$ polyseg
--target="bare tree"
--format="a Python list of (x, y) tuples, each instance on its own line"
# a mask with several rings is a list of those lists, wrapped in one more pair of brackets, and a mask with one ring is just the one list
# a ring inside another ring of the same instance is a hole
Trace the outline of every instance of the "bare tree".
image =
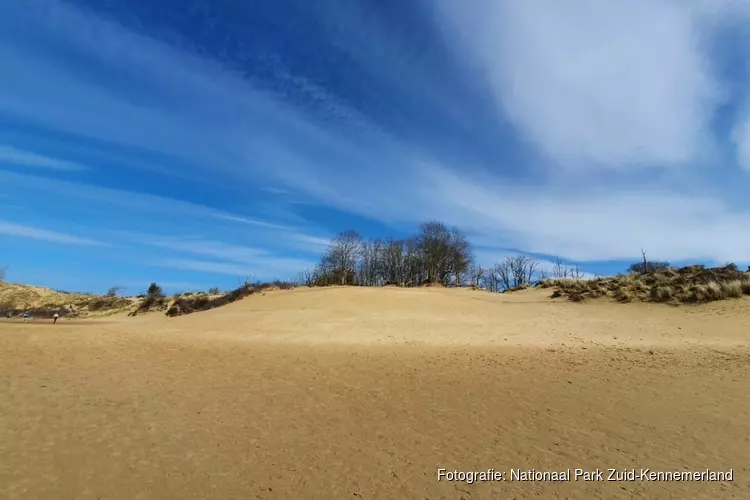
[(376, 286), (381, 284), (383, 271), (382, 260), (383, 244), (378, 240), (363, 242), (361, 248), (361, 256), (356, 280), (359, 285), (366, 286)]
[(358, 232), (353, 230), (349, 230), (341, 233), (333, 239), (327, 252), (323, 257), (322, 262), (323, 267), (331, 274), (332, 282), (342, 285), (354, 284), (357, 268), (358, 261), (361, 256), (363, 245), (362, 239)]
[(313, 271), (308, 269), (299, 273), (297, 280), (297, 285), (302, 286), (314, 286), (313, 277)]
[(558, 256), (553, 262), (552, 273), (552, 278), (566, 278), (568, 270), (566, 266), (562, 262)]
[(483, 277), (484, 285), (485, 289), (492, 292), (496, 292), (500, 291), (501, 285), (501, 281), (499, 269), (500, 264), (497, 264), (491, 268), (486, 269)]
[(423, 256), (420, 247), (419, 242), (416, 237), (408, 238), (404, 243), (404, 259), (405, 277), (404, 286), (420, 286), (426, 279), (426, 275)]
[(329, 266), (326, 262), (322, 262), (317, 265), (311, 273), (310, 280), (310, 286), (327, 286), (335, 284), (333, 273)]
[(404, 241), (389, 239), (384, 244), (381, 255), (382, 277), (385, 284), (397, 284), (402, 286), (406, 285), (407, 277), (404, 247)]
[(450, 264), (453, 254), (451, 243), (451, 234), (443, 223), (434, 221), (423, 223), (420, 227), (420, 233), (418, 239), (428, 283), (445, 283), (449, 274)]
[(485, 275), (486, 271), (480, 264), (474, 264), (469, 271), (469, 275), (471, 283), (473, 287), (479, 288), (483, 278)]
[(670, 263), (661, 261), (651, 261), (647, 259), (647, 254), (645, 250), (641, 249), (642, 258), (642, 262), (631, 264), (628, 269), (628, 272), (635, 273), (646, 273), (666, 269), (670, 267)]
[(243, 277), (238, 277), (237, 280), (238, 284), (238, 288), (246, 288), (250, 287), (251, 279), (252, 274), (247, 274)]
[(472, 248), (468, 238), (457, 228), (448, 229), (442, 222), (433, 221), (421, 224), (417, 235), (403, 240), (388, 239), (384, 241), (376, 240), (365, 241), (356, 231), (345, 231), (332, 240), (329, 248), (313, 271), (300, 274), (299, 282), (318, 286), (356, 284), (364, 286), (377, 286), (387, 284), (397, 284), (401, 286), (419, 286), (427, 282), (460, 286), (468, 281), (477, 286), (484, 278), (482, 268), (474, 269)]
[(496, 264), (493, 269), (498, 281), (498, 285), (504, 289), (509, 289), (532, 284), (539, 265), (538, 261), (533, 258), (520, 255), (519, 256), (507, 257), (503, 262)]
[(468, 239), (458, 228), (454, 227), (451, 231), (450, 238), (450, 266), (454, 279), (454, 283), (457, 287), (462, 285), (465, 277), (469, 271), (473, 262), (473, 257), (471, 249), (471, 245)]
[(577, 280), (582, 279), (583, 279), (584, 275), (584, 273), (579, 269), (579, 265), (577, 263), (574, 267), (569, 269), (569, 273), (570, 277)]
[(495, 265), (493, 268), (493, 275), (496, 280), (495, 289), (494, 291), (499, 291), (500, 288), (505, 289), (510, 289), (513, 285), (512, 257), (507, 257), (504, 261)]
[(585, 275), (580, 269), (578, 263), (574, 266), (568, 266), (562, 263), (562, 262), (558, 257), (553, 261), (552, 272), (552, 278), (559, 278), (582, 279)]
[(538, 266), (538, 262), (536, 259), (524, 256), (518, 256), (513, 259), (512, 264), (514, 287), (529, 285), (533, 283)]

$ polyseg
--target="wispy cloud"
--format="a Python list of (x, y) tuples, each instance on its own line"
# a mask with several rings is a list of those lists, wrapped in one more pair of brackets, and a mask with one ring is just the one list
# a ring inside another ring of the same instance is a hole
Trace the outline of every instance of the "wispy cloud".
[(51, 243), (65, 244), (70, 245), (99, 246), (107, 245), (104, 242), (39, 228), (0, 221), (0, 235), (15, 237), (35, 239)]
[(736, 154), (739, 164), (748, 171), (750, 171), (750, 113), (745, 117), (743, 117), (741, 121), (735, 125), (732, 136), (732, 139), (736, 147)]
[(268, 255), (269, 251), (260, 249), (214, 241), (167, 238), (152, 237), (141, 240), (142, 243), (172, 250), (176, 252), (182, 252), (189, 253), (231, 261), (237, 263), (251, 263), (258, 259)]
[(256, 259), (255, 263), (244, 265), (233, 263), (188, 259), (165, 259), (153, 261), (151, 265), (209, 273), (223, 274), (241, 277), (250, 276), (254, 279), (260, 280), (287, 277), (296, 272), (311, 268), (315, 263), (310, 260), (266, 257)]
[[(504, 262), (506, 258), (518, 256), (520, 252), (515, 252), (504, 249), (481, 248), (474, 251), (475, 263), (486, 270), (490, 270), (496, 265)], [(547, 277), (552, 277), (556, 264), (553, 260), (535, 258), (537, 274), (545, 273)], [(587, 279), (596, 277), (596, 275), (582, 270), (579, 264), (578, 271), (578, 276), (583, 279)], [(565, 263), (561, 261), (560, 264), (570, 271), (575, 270), (576, 264)]]
[[(211, 239), (216, 233), (199, 236), (182, 237), (122, 231), (112, 231), (107, 233), (125, 246), (138, 245), (145, 261), (155, 266), (237, 276), (250, 274), (257, 279), (287, 279), (295, 277), (300, 272), (314, 267), (327, 239), (285, 230), (269, 234), (257, 244), (267, 244), (261, 248)], [(147, 248), (153, 247), (169, 251), (154, 255)], [(211, 259), (199, 261), (195, 256)], [(267, 243), (264, 239), (271, 239), (271, 244)]]
[[(715, 17), (706, 16), (710, 2), (679, 3), (666, 0), (561, 4), (550, 1), (517, 2), (481, 0), (470, 5), (440, 0), (438, 14), (446, 30), (445, 41), (461, 59), (473, 62), (467, 81), (475, 77), (492, 92), (498, 122), (511, 123), (517, 138), (504, 129), (497, 136), (534, 161), (518, 164), (515, 156), (488, 158), (480, 166), (458, 156), (441, 157), (423, 144), (413, 144), (383, 128), (382, 123), (330, 91), (289, 73), (281, 79), (282, 92), (269, 92), (222, 60), (200, 57), (60, 1), (9, 1), (0, 20), (0, 58), (5, 66), (0, 86), (0, 113), (78, 136), (181, 160), (162, 165), (162, 176), (180, 176), (187, 167), (196, 178), (214, 178), (241, 188), (263, 186), (270, 192), (396, 225), (437, 218), (466, 229), (481, 245), (509, 248), (578, 260), (632, 258), (645, 246), (655, 258), (711, 258), (717, 260), (750, 260), (749, 211), (704, 187), (716, 179), (702, 169), (704, 156), (715, 150), (716, 132), (710, 125), (723, 98), (722, 82), (707, 59), (705, 39)], [(285, 250), (322, 251), (329, 242), (320, 232), (261, 216), (251, 210), (226, 210), (184, 200), (0, 171), (0, 184), (16, 186), (26, 196), (67, 209), (75, 205), (107, 229), (163, 230), (169, 237), (151, 245), (224, 262), (175, 258), (161, 261), (164, 266), (236, 275), (268, 269), (301, 268), (312, 263), (272, 258), (274, 244)], [(473, 108), (435, 82), (442, 76), (406, 46), (406, 37), (388, 37), (387, 23), (371, 21), (359, 4), (336, 12), (325, 3), (329, 41), (402, 95), (431, 99), (441, 114), (420, 116), (422, 124), (448, 115), (465, 124), (474, 121)], [(142, 93), (122, 84), (104, 84), (91, 72), (80, 72), (40, 45), (44, 41), (108, 74), (129, 75)], [(645, 167), (700, 170), (695, 184), (654, 176), (646, 183), (632, 170)], [(335, 126), (315, 115), (312, 105), (283, 98), (293, 78), (295, 88), (333, 116)], [(735, 134), (742, 162), (750, 166), (750, 127), (738, 125)], [(382, 105), (400, 120), (402, 110), (384, 96)], [(44, 37), (30, 37), (24, 27), (31, 26)], [(495, 129), (482, 131), (494, 139)]]
[(0, 164), (4, 163), (28, 167), (64, 171), (76, 171), (87, 170), (87, 168), (76, 163), (41, 155), (4, 145), (0, 145)]
[(268, 221), (257, 220), (247, 216), (229, 212), (182, 200), (131, 191), (101, 187), (79, 182), (74, 182), (52, 179), (41, 176), (29, 175), (0, 170), (0, 184), (12, 185), (25, 191), (27, 195), (43, 195), (46, 200), (63, 199), (95, 204), (99, 207), (114, 206), (133, 212), (141, 212), (164, 215), (168, 214), (177, 215), (187, 218), (196, 217), (233, 222), (247, 225), (277, 229), (285, 229), (289, 226)]
[(288, 244), (293, 247), (313, 253), (321, 254), (329, 248), (331, 243), (331, 238), (322, 237), (296, 233), (289, 235), (289, 240)]
[[(206, 291), (210, 286), (184, 281), (174, 281), (160, 280), (158, 283), (163, 289), (177, 291)], [(147, 289), (152, 280), (143, 280), (139, 281), (127, 281), (122, 283), (122, 285), (125, 289), (123, 290), (126, 295), (131, 295), (136, 294), (143, 290)]]
[(187, 253), (215, 259), (210, 261), (175, 257), (154, 260), (153, 265), (204, 272), (211, 272), (232, 275), (252, 275), (257, 279), (287, 278), (295, 276), (298, 272), (314, 267), (317, 257), (304, 258), (284, 256), (289, 253), (288, 247), (277, 251), (232, 244), (218, 241), (172, 238), (146, 237), (141, 239), (142, 243), (170, 250), (174, 254)]

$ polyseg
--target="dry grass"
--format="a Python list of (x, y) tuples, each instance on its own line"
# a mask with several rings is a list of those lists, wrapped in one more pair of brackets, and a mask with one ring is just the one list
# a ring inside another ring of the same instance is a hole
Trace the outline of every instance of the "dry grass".
[[(177, 316), (189, 314), (196, 312), (205, 311), (219, 307), (224, 306), (253, 294), (279, 290), (284, 290), (293, 288), (292, 284), (288, 282), (275, 281), (268, 283), (245, 284), (232, 291), (223, 294), (217, 293), (210, 293), (184, 294), (174, 297), (172, 301), (164, 307), (167, 316)], [(208, 292), (215, 292), (219, 289), (213, 289)]]
[(0, 281), (0, 310), (4, 313), (10, 312), (16, 315), (28, 310), (35, 317), (50, 317), (55, 313), (70, 317), (76, 317), (99, 316), (123, 312), (133, 307), (137, 300), (133, 298), (113, 297), (82, 293), (71, 293), (53, 290), (49, 288), (18, 284), (7, 283)]
[(541, 288), (555, 288), (552, 298), (564, 296), (570, 300), (576, 302), (603, 297), (609, 297), (619, 302), (643, 301), (672, 304), (687, 303), (700, 303), (741, 297), (750, 294), (750, 275), (737, 270), (734, 266), (707, 268), (697, 265), (677, 269), (670, 268), (639, 274), (630, 274), (589, 280), (561, 279), (551, 279), (540, 282), (537, 286)]
[[(743, 296), (743, 287), (742, 285), (743, 281), (739, 280), (732, 280), (734, 281), (724, 282), (720, 284), (725, 298), (738, 298)], [(748, 281), (747, 279), (744, 281)]]
[(131, 316), (153, 312), (162, 312), (170, 316), (177, 316), (224, 306), (254, 293), (293, 288), (292, 283), (280, 281), (264, 283), (247, 284), (224, 294), (215, 289), (205, 292), (186, 292), (169, 297), (140, 295), (133, 297), (116, 297), (118, 296), (62, 292), (43, 287), (7, 283), (0, 280), (0, 311), (4, 315), (10, 312), (16, 316), (28, 310), (34, 318), (50, 318), (55, 312), (64, 317), (75, 318), (96, 317), (127, 313)]

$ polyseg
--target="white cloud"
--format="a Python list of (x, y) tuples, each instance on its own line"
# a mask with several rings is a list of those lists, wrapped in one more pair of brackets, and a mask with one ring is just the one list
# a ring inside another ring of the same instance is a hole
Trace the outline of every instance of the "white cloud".
[(0, 145), (0, 163), (5, 163), (29, 167), (65, 171), (75, 171), (86, 170), (87, 168), (76, 163), (41, 155), (4, 145)]
[(142, 242), (151, 245), (171, 249), (171, 250), (203, 255), (239, 263), (248, 263), (269, 253), (265, 250), (229, 244), (214, 241), (196, 240), (165, 239), (151, 238)]
[[(3, 62), (3, 78), (0, 82), (0, 110), (22, 118), (72, 133), (109, 142), (158, 152), (182, 159), (204, 173), (209, 164), (213, 175), (221, 173), (246, 182), (255, 181), (262, 175), (264, 183), (307, 188), (324, 186), (320, 179), (334, 173), (340, 163), (375, 161), (345, 141), (339, 140), (305, 119), (304, 114), (282, 103), (279, 96), (260, 90), (221, 63), (192, 55), (56, 0), (43, 0), (35, 3), (13, 2), (5, 7), (0, 23), (0, 58)], [(105, 85), (85, 73), (74, 71), (38, 49), (38, 44), (16, 28), (33, 24), (45, 41), (64, 47), (84, 61), (116, 72), (125, 71), (149, 91), (143, 95), (131, 95), (124, 86)], [(320, 151), (325, 151), (327, 160), (334, 156), (337, 160), (324, 171)], [(183, 174), (182, 168), (165, 166), (174, 176)], [(341, 107), (329, 96), (317, 96), (316, 99), (328, 99), (328, 105)], [(356, 116), (356, 110), (338, 111), (345, 116)], [(293, 140), (296, 150), (291, 152), (288, 144)]]
[(736, 146), (737, 161), (746, 170), (750, 171), (750, 112), (747, 116), (743, 117), (740, 122), (736, 124), (732, 134), (732, 138)]
[[(0, 56), (5, 68), (0, 84), (0, 111), (75, 134), (163, 153), (192, 163), (198, 174), (247, 186), (268, 185), (305, 194), (322, 204), (390, 223), (412, 223), (437, 218), (464, 228), (487, 246), (501, 246), (577, 260), (637, 257), (642, 246), (655, 258), (680, 259), (750, 260), (749, 215), (708, 196), (679, 191), (655, 179), (651, 189), (617, 189), (601, 184), (566, 190), (540, 182), (525, 184), (495, 178), (471, 179), (466, 165), (433, 164), (418, 151), (356, 120), (356, 141), (311, 123), (303, 110), (292, 109), (216, 62), (201, 59), (57, 1), (35, 2), (10, 2), (0, 18)], [(705, 147), (705, 127), (717, 98), (716, 82), (708, 71), (701, 49), (702, 25), (690, 3), (659, 1), (554, 3), (550, 1), (472, 3), (471, 10), (463, 3), (442, 0), (443, 14), (454, 19), (463, 39), (463, 55), (476, 58), (487, 73), (501, 108), (522, 132), (559, 164), (569, 168), (586, 167), (619, 168), (625, 165), (675, 165), (693, 161)], [(159, 224), (154, 213), (184, 224), (180, 231), (204, 232), (218, 221), (245, 223), (248, 231), (300, 231), (281, 224), (182, 201), (0, 171), (0, 184), (43, 195), (52, 203), (75, 202), (82, 206), (118, 208), (114, 225), (140, 212), (143, 221)], [(83, 58), (137, 79), (150, 101), (65, 67), (55, 58), (46, 56), (23, 30), (28, 25)], [(170, 265), (240, 275), (251, 269), (308, 267), (259, 255), (257, 262), (245, 246), (204, 247), (184, 251), (224, 260), (241, 259), (243, 264), (182, 259), (170, 260)], [(279, 237), (282, 244), (317, 251), (328, 246), (319, 236)], [(374, 55), (398, 52), (399, 45), (386, 42), (374, 49), (360, 45), (353, 51), (362, 62), (373, 63)], [(433, 88), (418, 70), (393, 73), (424, 85), (426, 95)], [(336, 106), (336, 116), (352, 117), (357, 113)], [(197, 217), (214, 222), (193, 230)], [(177, 167), (166, 166), (163, 174), (180, 175)], [(320, 99), (333, 99), (318, 89), (310, 88)]]
[(289, 226), (255, 219), (246, 216), (228, 212), (197, 204), (176, 199), (135, 192), (90, 185), (83, 183), (66, 181), (0, 170), (0, 184), (13, 186), (24, 191), (26, 196), (43, 194), (45, 201), (61, 200), (78, 203), (84, 202), (96, 204), (97, 208), (113, 206), (126, 210), (131, 214), (136, 211), (154, 214), (172, 214), (187, 217), (198, 217), (221, 220), (272, 229), (289, 229)]
[(0, 235), (33, 239), (54, 243), (74, 245), (95, 246), (105, 245), (105, 243), (90, 239), (67, 234), (39, 228), (0, 221)]
[[(475, 260), (476, 264), (487, 270), (492, 268), (497, 264), (502, 264), (507, 257), (513, 257), (523, 254), (520, 252), (510, 252), (505, 249), (500, 249), (494, 250), (490, 248), (480, 249), (475, 251)], [(545, 273), (547, 277), (552, 277), (556, 263), (550, 260), (534, 258), (536, 261), (536, 276), (538, 277), (541, 272)], [(577, 276), (581, 279), (591, 279), (596, 277), (596, 274), (582, 271), (579, 266)], [(567, 264), (561, 262), (561, 265), (570, 272), (576, 271), (576, 264)]]
[[(315, 266), (318, 255), (311, 258), (288, 257), (282, 255), (299, 250), (298, 242), (312, 242), (316, 244), (323, 240), (313, 236), (292, 232), (280, 232), (269, 237), (273, 242), (273, 248), (259, 248), (217, 241), (201, 237), (171, 237), (121, 231), (115, 231), (111, 234), (121, 237), (125, 241), (136, 242), (140, 245), (151, 246), (168, 250), (175, 257), (153, 260), (154, 265), (206, 272), (244, 276), (248, 274), (264, 279), (296, 277), (297, 273)], [(180, 254), (191, 254), (218, 260), (207, 261), (180, 257)], [(309, 243), (305, 243), (305, 250), (310, 251)]]
[(289, 245), (304, 251), (322, 254), (324, 252), (330, 247), (331, 242), (331, 238), (326, 238), (302, 234), (291, 234), (289, 237)]
[[(476, 235), (475, 240), (479, 245), (521, 249), (528, 252), (558, 256), (575, 261), (612, 259), (631, 259), (640, 255), (640, 248), (646, 248), (653, 259), (679, 260), (702, 259), (742, 262), (750, 260), (750, 211), (735, 212), (719, 200), (695, 193), (671, 193), (660, 188), (633, 191), (613, 188), (605, 192), (582, 188), (573, 192), (551, 191), (488, 179), (472, 179), (433, 167), (431, 171), (432, 181), (423, 187), (424, 207), (432, 207), (442, 220), (465, 228)], [(439, 199), (431, 193), (440, 193)]]
[(314, 262), (302, 259), (266, 257), (256, 259), (255, 263), (243, 265), (232, 263), (187, 259), (165, 259), (153, 261), (151, 265), (209, 273), (223, 274), (241, 277), (249, 276), (253, 279), (291, 279), (298, 273), (314, 266)]
[(550, 158), (569, 168), (682, 165), (697, 158), (706, 147), (710, 120), (721, 92), (703, 52), (706, 32), (710, 27), (706, 17), (706, 6), (699, 3), (656, 0), (558, 2), (554, 0), (504, 1), (485, 0), (473, 3), (471, 9), (462, 3), (445, 0), (439, 3), (445, 24), (458, 35), (463, 53), (481, 67), (493, 87), (500, 108), (522, 133), (541, 148)]
[[(300, 272), (313, 267), (316, 263), (313, 259), (280, 256), (279, 253), (287, 253), (287, 249), (276, 251), (231, 244), (218, 241), (180, 239), (175, 238), (144, 237), (140, 241), (145, 244), (168, 249), (174, 252), (181, 252), (198, 255), (221, 260), (223, 262), (176, 258), (172, 258), (155, 261), (156, 265), (206, 272), (244, 276), (249, 274), (264, 279), (293, 277)], [(295, 234), (281, 236), (282, 240)], [(295, 235), (304, 238), (306, 235)]]

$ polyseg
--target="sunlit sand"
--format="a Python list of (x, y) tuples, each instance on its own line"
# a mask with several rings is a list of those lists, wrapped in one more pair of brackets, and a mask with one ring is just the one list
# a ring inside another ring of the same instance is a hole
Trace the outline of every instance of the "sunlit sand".
[[(0, 497), (11, 499), (329, 499), (672, 498), (747, 498), (750, 493), (748, 458), (750, 427), (750, 298), (674, 308), (656, 304), (575, 303), (549, 299), (548, 289), (505, 294), (449, 289), (384, 288), (299, 289), (258, 294), (216, 310), (174, 318), (159, 314), (91, 320), (31, 321), (0, 320)], [(733, 481), (496, 481), (468, 482), (437, 480), (439, 468), (451, 471), (605, 469), (668, 471), (733, 471)]]

